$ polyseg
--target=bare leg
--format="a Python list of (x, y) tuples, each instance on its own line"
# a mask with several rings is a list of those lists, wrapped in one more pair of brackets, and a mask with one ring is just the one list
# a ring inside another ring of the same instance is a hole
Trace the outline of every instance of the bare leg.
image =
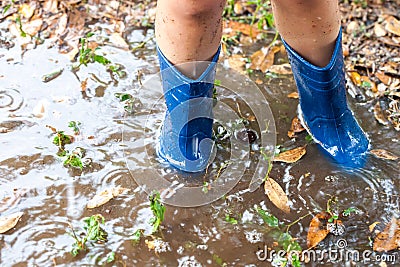
[(322, 67), (328, 64), (333, 52), (336, 39), (338, 35), (340, 26), (340, 14), (337, 0), (272, 0), (272, 4), (275, 21), (278, 31), (285, 41), (298, 53), (307, 60), (313, 64)]
[[(199, 1), (193, 0), (158, 0), (157, 5), (156, 26), (156, 38), (159, 48), (172, 64), (176, 64), (194, 61), (207, 61), (211, 59), (218, 49), (221, 40), (222, 32), (222, 14), (225, 4), (225, 0), (203, 0)], [(180, 67), (180, 71), (187, 76), (192, 76), (192, 71), (189, 66), (187, 69)]]

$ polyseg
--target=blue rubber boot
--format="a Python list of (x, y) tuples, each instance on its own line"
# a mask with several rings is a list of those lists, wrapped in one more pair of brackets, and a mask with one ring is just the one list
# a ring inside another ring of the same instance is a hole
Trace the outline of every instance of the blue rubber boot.
[(213, 104), (213, 90), (215, 77), (216, 63), (219, 56), (220, 48), (216, 53), (206, 69), (197, 79), (191, 79), (187, 77), (174, 67), (163, 54), (161, 50), (157, 47), (164, 95), (167, 107), (167, 111), (160, 135), (158, 154), (173, 166), (181, 170), (188, 172), (198, 172), (204, 170), (209, 163), (213, 148), (212, 134), (213, 116), (212, 110)]
[(357, 166), (362, 160), (364, 153), (367, 151), (369, 144), (367, 137), (355, 119), (353, 114), (347, 105), (344, 68), (341, 38), (342, 33), (341, 29), (337, 38), (333, 55), (328, 65), (322, 68), (313, 65), (308, 62), (293, 50), (285, 41), (284, 44), (287, 50), (293, 73), (300, 97), (300, 107), (299, 111), (302, 122), (315, 141), (338, 162), (346, 166)]

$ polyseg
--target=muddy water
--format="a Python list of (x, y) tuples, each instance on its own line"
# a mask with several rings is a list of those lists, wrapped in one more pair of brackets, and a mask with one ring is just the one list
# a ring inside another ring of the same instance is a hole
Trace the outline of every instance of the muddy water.
[[(393, 216), (399, 216), (399, 163), (369, 157), (364, 168), (360, 170), (346, 170), (332, 162), (319, 151), (316, 145), (308, 145), (306, 156), (295, 164), (275, 164), (271, 176), (280, 182), (291, 201), (291, 215), (286, 215), (265, 198), (262, 188), (250, 193), (245, 182), (240, 182), (223, 198), (206, 206), (191, 208), (167, 207), (162, 237), (170, 249), (163, 253), (150, 250), (143, 239), (138, 245), (131, 242), (132, 234), (139, 228), (149, 231), (150, 208), (144, 188), (136, 183), (126, 161), (126, 150), (138, 163), (147, 156), (134, 150), (141, 148), (136, 144), (122, 141), (143, 131), (143, 125), (138, 118), (149, 111), (145, 107), (146, 98), (139, 98), (133, 115), (127, 115), (122, 105), (113, 94), (123, 92), (140, 96), (140, 81), (157, 72), (154, 43), (149, 42), (145, 48), (132, 53), (109, 46), (101, 48), (111, 61), (122, 64), (128, 72), (128, 77), (115, 83), (102, 65), (92, 64), (75, 74), (68, 70), (69, 60), (44, 44), (21, 55), (18, 45), (10, 49), (0, 47), (0, 199), (10, 196), (16, 199), (1, 216), (21, 211), (25, 213), (14, 229), (0, 235), (0, 266), (90, 266), (98, 264), (111, 250), (116, 253), (116, 266), (218, 266), (219, 262), (226, 262), (227, 266), (271, 266), (269, 262), (257, 259), (256, 251), (273, 244), (274, 239), (268, 234), (269, 230), (253, 210), (255, 205), (263, 207), (287, 225), (310, 212), (315, 213), (325, 209), (328, 199), (336, 195), (341, 208), (356, 207), (360, 212), (344, 222), (347, 231), (340, 237), (332, 236), (324, 241), (321, 248), (329, 248), (340, 238), (346, 240), (349, 249), (370, 250), (368, 226), (378, 220), (383, 227)], [(303, 132), (294, 142), (285, 135), (296, 112), (297, 101), (285, 96), (295, 90), (293, 79), (289, 77), (270, 79), (260, 77), (264, 82), (260, 87), (268, 101), (275, 118), (278, 145), (289, 148), (305, 144)], [(82, 225), (81, 219), (98, 212), (106, 218), (105, 230), (109, 233), (107, 244), (97, 244), (75, 258), (69, 254), (74, 240), (66, 234), (70, 224), (77, 228)], [(67, 125), (72, 120), (81, 122), (81, 133), (69, 147), (80, 146), (86, 149), (85, 161), (89, 164), (82, 171), (64, 167), (57, 154), (57, 148), (52, 142), (52, 131), (46, 125), (71, 133)], [(395, 131), (378, 125), (369, 111), (371, 103), (357, 103), (351, 99), (351, 104), (364, 129), (368, 132), (373, 148), (382, 148), (394, 152), (400, 151), (399, 136)], [(88, 210), (85, 203), (97, 193), (106, 188), (119, 185), (132, 190), (96, 209)], [(305, 249), (308, 224), (311, 218), (307, 217), (292, 226), (289, 231)], [(41, 81), (41, 76), (61, 67), (66, 68), (61, 76), (46, 84)], [(146, 40), (153, 32), (132, 31), (128, 39), (133, 42)], [(154, 115), (154, 122), (148, 130), (156, 132), (161, 122), (161, 107)], [(306, 265), (344, 266), (344, 263), (317, 262)], [(238, 219), (238, 224), (231, 224), (225, 220), (226, 214)], [(88, 78), (85, 94), (81, 92), (81, 82)], [(357, 263), (358, 266), (375, 266), (374, 263)], [(260, 128), (254, 123), (249, 126), (260, 133)], [(158, 169), (169, 170), (161, 162)], [(222, 152), (217, 161), (224, 161)], [(246, 115), (246, 106), (240, 111)], [(152, 164), (158, 164), (155, 156)], [(247, 175), (251, 175), (251, 165)], [(398, 264), (400, 256), (396, 254)]]

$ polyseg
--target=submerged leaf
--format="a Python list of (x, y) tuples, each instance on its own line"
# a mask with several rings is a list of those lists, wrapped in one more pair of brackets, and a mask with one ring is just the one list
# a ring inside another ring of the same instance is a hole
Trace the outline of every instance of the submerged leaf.
[(310, 223), (309, 228), (307, 235), (307, 246), (309, 249), (314, 247), (319, 244), (322, 240), (324, 240), (329, 233), (330, 231), (325, 227), (323, 222), (321, 221), (323, 220), (327, 220), (331, 217), (330, 216), (327, 212), (320, 212), (314, 216)]
[(302, 146), (297, 148), (280, 153), (279, 155), (274, 158), (274, 161), (280, 162), (291, 163), (297, 162), (299, 160), (306, 154), (306, 146)]
[(1, 216), (0, 219), (0, 234), (4, 233), (11, 229), (16, 225), (23, 214), (23, 212), (18, 212), (5, 216)]
[(391, 221), (387, 224), (384, 230), (375, 237), (373, 245), (373, 250), (378, 252), (389, 251), (396, 249), (400, 247), (400, 220), (397, 219), (393, 217)]
[(290, 213), (289, 200), (285, 193), (281, 187), (276, 181), (271, 178), (267, 178), (264, 185), (265, 193), (274, 205), (286, 213)]

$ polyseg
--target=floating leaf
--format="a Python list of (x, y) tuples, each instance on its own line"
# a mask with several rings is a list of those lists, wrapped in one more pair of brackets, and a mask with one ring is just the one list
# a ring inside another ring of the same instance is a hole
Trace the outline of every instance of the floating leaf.
[(4, 233), (11, 229), (16, 225), (23, 214), (23, 212), (18, 212), (5, 216), (1, 216), (0, 219), (0, 234)]
[(59, 68), (53, 71), (48, 74), (43, 75), (42, 77), (42, 81), (46, 83), (56, 78), (61, 75), (64, 69), (63, 68)]
[(295, 137), (295, 134), (298, 133), (302, 132), (306, 129), (302, 126), (301, 121), (298, 117), (295, 117), (292, 121), (290, 130), (288, 132), (288, 137), (291, 138)]
[(289, 98), (295, 99), (299, 99), (299, 95), (298, 92), (293, 92), (289, 94), (286, 96)]
[(290, 213), (289, 201), (288, 198), (285, 193), (281, 187), (276, 181), (271, 178), (268, 177), (265, 181), (264, 187), (265, 191), (265, 193), (273, 204), (280, 209), (286, 213)]
[(118, 186), (119, 187), (114, 188), (110, 188), (106, 189), (99, 193), (94, 196), (87, 204), (87, 208), (91, 209), (94, 208), (98, 207), (108, 202), (113, 198), (118, 196), (121, 194), (129, 191), (129, 189)]
[(321, 212), (317, 214), (313, 218), (310, 223), (308, 232), (307, 237), (307, 245), (308, 249), (313, 248), (326, 238), (330, 231), (325, 227), (323, 221), (321, 220), (327, 220), (331, 217), (330, 216), (327, 212)]
[(379, 101), (375, 104), (374, 109), (374, 116), (377, 121), (381, 124), (383, 125), (387, 125), (389, 123), (385, 116), (384, 115), (381, 108), (380, 103)]
[(384, 230), (375, 237), (373, 245), (373, 250), (378, 252), (389, 251), (396, 249), (400, 247), (400, 221), (393, 217), (391, 221), (387, 224)]
[(299, 160), (306, 154), (306, 146), (302, 146), (297, 148), (280, 153), (279, 155), (274, 158), (274, 161), (280, 162), (291, 163), (297, 162)]
[(18, 204), (22, 197), (23, 196), (24, 196), (27, 191), (26, 189), (14, 189), (12, 195), (8, 195), (4, 197), (4, 198), (0, 200), (0, 212), (3, 212), (8, 209)]
[(399, 157), (388, 151), (383, 149), (374, 149), (370, 151), (370, 152), (377, 157), (383, 159), (391, 160), (395, 160), (399, 159)]

